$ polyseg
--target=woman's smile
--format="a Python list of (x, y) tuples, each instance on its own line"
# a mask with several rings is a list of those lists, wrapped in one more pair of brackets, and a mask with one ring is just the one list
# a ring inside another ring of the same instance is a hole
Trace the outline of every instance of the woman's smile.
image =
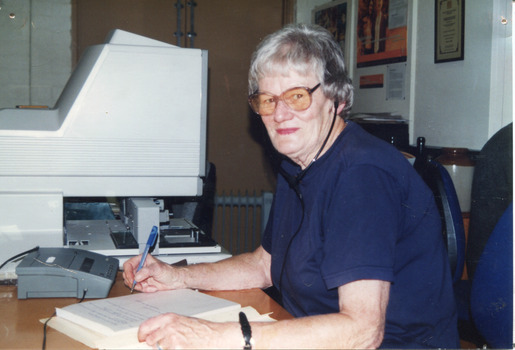
[(294, 133), (300, 128), (296, 128), (293, 127), (289, 128), (277, 128), (276, 131), (279, 135), (289, 135)]

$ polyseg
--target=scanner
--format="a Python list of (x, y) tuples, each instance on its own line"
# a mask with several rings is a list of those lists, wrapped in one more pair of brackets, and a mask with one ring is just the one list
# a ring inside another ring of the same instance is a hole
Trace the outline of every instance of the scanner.
[(119, 265), (118, 259), (102, 255), (91, 251), (61, 247), (59, 248), (40, 248), (24, 257), (16, 268), (16, 273), (18, 277), (18, 299), (63, 297), (88, 298), (106, 298), (115, 280)]
[[(91, 46), (84, 52), (55, 105), (48, 109), (20, 108), (0, 109), (0, 263), (15, 255), (35, 247), (67, 247), (93, 251), (100, 254), (117, 257), (120, 263), (142, 252), (153, 225), (163, 233), (169, 223), (173, 208), (166, 208), (165, 201), (201, 196), (207, 164), (206, 154), (208, 55), (206, 50), (178, 47), (117, 29), (109, 34), (104, 43)], [(200, 235), (201, 244), (194, 244), (189, 237), (180, 238), (168, 231), (164, 240), (167, 245), (162, 247), (160, 236), (154, 254), (171, 264), (188, 257), (189, 263), (217, 261), (230, 256), (215, 242), (206, 243), (211, 232)], [(112, 218), (79, 218), (69, 213), (94, 208), (90, 203), (104, 203), (119, 210)], [(83, 208), (74, 207), (75, 203), (84, 204)], [(135, 242), (125, 243), (124, 238)]]

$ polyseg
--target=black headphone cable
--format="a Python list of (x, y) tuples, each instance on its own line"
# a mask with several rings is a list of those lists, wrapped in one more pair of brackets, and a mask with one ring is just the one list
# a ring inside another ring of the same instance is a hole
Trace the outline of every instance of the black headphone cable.
[(289, 185), (295, 192), (300, 201), (302, 214), (301, 219), (297, 228), (295, 232), (290, 239), (285, 252), (281, 269), (278, 287), (279, 292), (281, 293), (282, 285), (282, 281), (285, 268), (286, 261), (289, 251), (293, 241), (297, 235), (299, 233), (303, 223), (305, 215), (305, 205), (303, 197), (299, 187), (300, 182), (306, 174), (309, 169), (316, 160), (317, 160), (328, 141), (334, 127), (337, 116), (337, 108), (339, 102), (335, 101), (335, 109), (331, 126), (327, 135), (322, 145), (317, 153), (309, 165), (296, 176), (292, 176), (288, 174), (280, 167), (281, 175), (285, 178)]

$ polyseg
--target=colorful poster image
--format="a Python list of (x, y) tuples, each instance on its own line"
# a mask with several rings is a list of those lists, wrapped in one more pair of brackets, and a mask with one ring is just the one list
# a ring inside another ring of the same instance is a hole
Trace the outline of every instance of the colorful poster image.
[(357, 55), (356, 60), (358, 68), (400, 62), (405, 62), (407, 58), (407, 0), (359, 0), (358, 5), (357, 44)]

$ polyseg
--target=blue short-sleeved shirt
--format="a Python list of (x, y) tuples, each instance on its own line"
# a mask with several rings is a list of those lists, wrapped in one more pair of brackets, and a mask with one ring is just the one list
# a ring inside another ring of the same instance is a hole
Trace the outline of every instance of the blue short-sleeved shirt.
[[(432, 193), (400, 152), (387, 143), (368, 134), (355, 123), (349, 122), (330, 149), (308, 169), (300, 184), (304, 209), (296, 194), (281, 175), (279, 177), (271, 214), (262, 242), (263, 248), (272, 255), (271, 273), (274, 285), (280, 290), (285, 308), (296, 317), (338, 312), (338, 287), (350, 282), (363, 279), (377, 279), (391, 282), (383, 347), (459, 347), (456, 312), (447, 253), (441, 234), (441, 222)], [(285, 161), (282, 168), (290, 175), (297, 175), (301, 170), (297, 165)]]

